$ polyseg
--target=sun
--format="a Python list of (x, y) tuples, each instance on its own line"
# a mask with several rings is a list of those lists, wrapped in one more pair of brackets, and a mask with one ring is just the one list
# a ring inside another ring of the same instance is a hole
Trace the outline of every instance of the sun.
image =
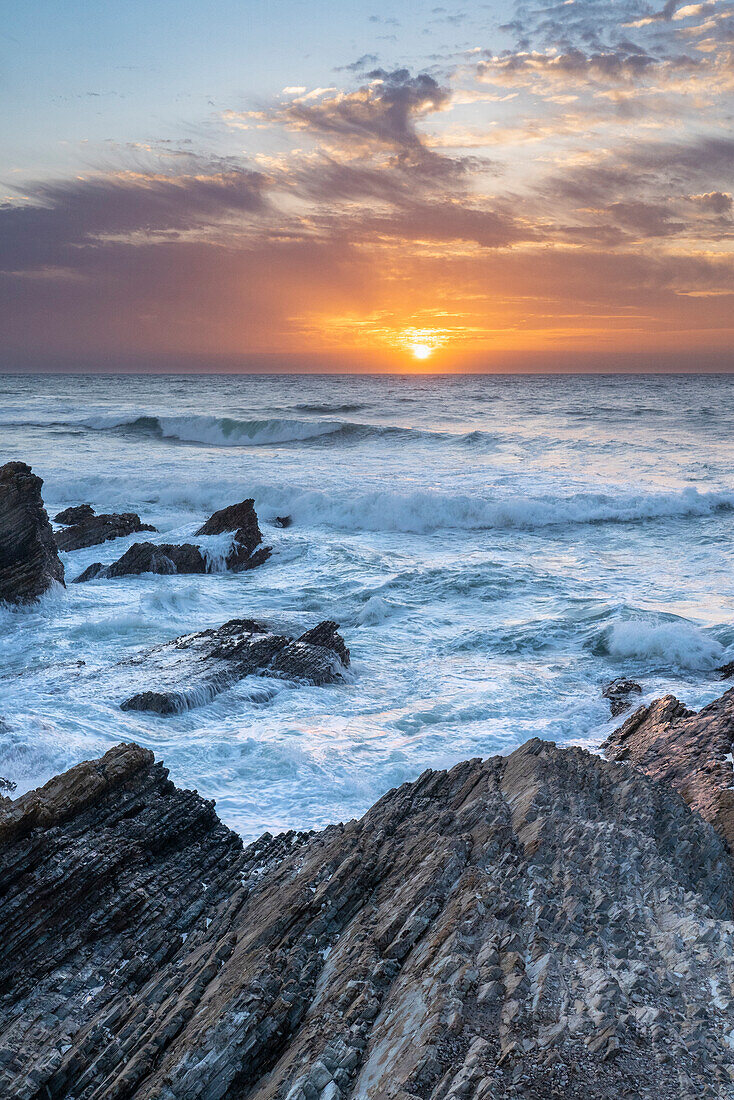
[(424, 360), (430, 357), (434, 349), (433, 347), (427, 344), (419, 343), (411, 344), (411, 352), (414, 357), (419, 360)]

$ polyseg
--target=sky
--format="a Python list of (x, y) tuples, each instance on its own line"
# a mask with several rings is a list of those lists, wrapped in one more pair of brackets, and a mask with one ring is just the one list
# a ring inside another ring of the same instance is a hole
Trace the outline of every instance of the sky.
[(25, 0), (0, 0), (0, 370), (731, 370), (734, 327), (734, 0), (687, 3), (634, 0), (562, 0), (558, 3), (449, 3), (288, 0)]

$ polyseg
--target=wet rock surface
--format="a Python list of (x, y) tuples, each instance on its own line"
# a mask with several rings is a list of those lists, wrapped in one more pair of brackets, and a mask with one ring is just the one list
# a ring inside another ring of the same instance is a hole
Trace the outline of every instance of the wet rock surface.
[[(93, 563), (75, 579), (75, 583), (81, 583), (97, 578), (109, 578), (146, 573), (169, 575), (178, 574), (200, 574), (219, 571), (219, 564), (206, 554), (205, 550), (194, 544), (158, 544), (145, 542), (133, 544), (117, 561), (105, 566), (101, 563)], [(269, 547), (251, 548), (250, 533), (245, 532), (246, 542), (240, 538), (241, 531), (237, 531), (233, 537), (231, 547), (224, 557), (222, 564), (226, 571), (240, 572), (252, 569), (262, 564), (269, 558), (271, 551)]]
[(120, 704), (123, 710), (148, 711), (163, 715), (178, 713), (209, 702), (219, 693), (247, 676), (262, 675), (318, 685), (343, 681), (350, 662), (350, 655), (334, 621), (324, 621), (297, 638), (275, 633), (266, 625), (251, 619), (232, 619), (218, 628), (182, 636), (153, 650), (148, 656), (137, 661), (148, 679), (155, 677), (156, 684), (135, 693)]
[(734, 1096), (732, 1032), (732, 874), (723, 841), (671, 789), (584, 752), (533, 740), (508, 757), (468, 761), (390, 791), (363, 818), (313, 834), (266, 835), (247, 847), (217, 820), (212, 803), (174, 787), (147, 750), (121, 745), (0, 809), (0, 1093), (22, 1100), (41, 1098), (140, 1100), (353, 1100), (434, 1100), (680, 1098)]
[(671, 694), (640, 708), (604, 742), (603, 751), (609, 759), (634, 764), (655, 779), (663, 780), (677, 790), (690, 806), (694, 809), (720, 833), (734, 852), (734, 770), (732, 766), (732, 745), (734, 741), (734, 688), (698, 712), (688, 709)]
[(239, 503), (224, 508), (212, 514), (209, 518), (196, 532), (197, 536), (216, 535), (231, 531), (236, 532), (236, 539), (252, 553), (262, 541), (262, 537), (254, 507), (254, 499), (247, 499)]
[(607, 683), (603, 688), (602, 695), (609, 700), (612, 716), (616, 716), (631, 708), (631, 699), (636, 695), (642, 694), (642, 688), (639, 683), (625, 678), (617, 678)]
[(0, 602), (25, 603), (35, 600), (50, 588), (54, 582), (64, 583), (64, 569), (59, 557), (52, 530), (41, 496), (42, 480), (34, 474), (29, 466), (21, 462), (9, 462), (0, 468)]
[(141, 521), (140, 516), (135, 513), (105, 514), (97, 515), (89, 504), (83, 504), (60, 511), (55, 517), (56, 522), (67, 526), (62, 530), (55, 532), (54, 537), (58, 548), (63, 551), (71, 551), (99, 544), (120, 537), (124, 537), (137, 532), (155, 532), (156, 528)]

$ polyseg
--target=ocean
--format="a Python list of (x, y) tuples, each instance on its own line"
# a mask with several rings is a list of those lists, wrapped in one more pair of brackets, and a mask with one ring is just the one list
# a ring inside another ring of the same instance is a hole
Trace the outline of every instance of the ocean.
[[(0, 772), (26, 790), (121, 741), (138, 741), (164, 760), (175, 782), (215, 799), (220, 817), (248, 838), (289, 828), (315, 828), (359, 815), (390, 787), (461, 759), (507, 752), (532, 736), (595, 749), (616, 724), (600, 691), (606, 680), (625, 675), (641, 681), (644, 701), (670, 691), (695, 708), (722, 694), (715, 668), (734, 657), (734, 383), (730, 376), (0, 376), (0, 462), (23, 459), (42, 477), (48, 514), (87, 501), (99, 511), (135, 511), (161, 531), (152, 540), (185, 542), (214, 509), (253, 496), (271, 561), (249, 573), (194, 576), (146, 575), (67, 586), (22, 609), (0, 608)], [(289, 633), (335, 618), (353, 655), (349, 683), (300, 688), (278, 680), (245, 680), (206, 705), (167, 718), (120, 710), (132, 662), (176, 635), (220, 624), (233, 616), (253, 616)], [(141, 535), (62, 555), (68, 582), (93, 561), (111, 562)], [(287, 513), (294, 524), (281, 530), (272, 521)]]

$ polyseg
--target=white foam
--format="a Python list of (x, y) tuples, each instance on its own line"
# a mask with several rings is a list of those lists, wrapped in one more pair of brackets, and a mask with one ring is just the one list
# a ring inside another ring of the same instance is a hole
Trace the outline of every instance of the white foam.
[(367, 601), (358, 613), (357, 618), (360, 624), (365, 625), (376, 625), (388, 619), (393, 614), (394, 606), (382, 597), (377, 595), (372, 595)]
[(734, 493), (702, 492), (687, 488), (678, 492), (580, 493), (565, 497), (517, 497), (507, 500), (489, 499), (479, 496), (419, 490), (408, 494), (386, 490), (344, 494), (327, 494), (318, 490), (278, 489), (254, 487), (257, 507), (280, 514), (290, 514), (298, 524), (327, 525), (344, 530), (387, 531), (421, 533), (447, 528), (470, 530), (495, 529), (537, 529), (561, 525), (612, 522), (636, 522), (659, 518), (710, 514), (718, 510), (734, 508)]
[(724, 648), (718, 641), (688, 623), (674, 621), (659, 623), (652, 623), (642, 620), (629, 620), (614, 624), (607, 633), (607, 645), (610, 656), (646, 661), (650, 660), (669, 666), (701, 670), (714, 668), (722, 659)]

